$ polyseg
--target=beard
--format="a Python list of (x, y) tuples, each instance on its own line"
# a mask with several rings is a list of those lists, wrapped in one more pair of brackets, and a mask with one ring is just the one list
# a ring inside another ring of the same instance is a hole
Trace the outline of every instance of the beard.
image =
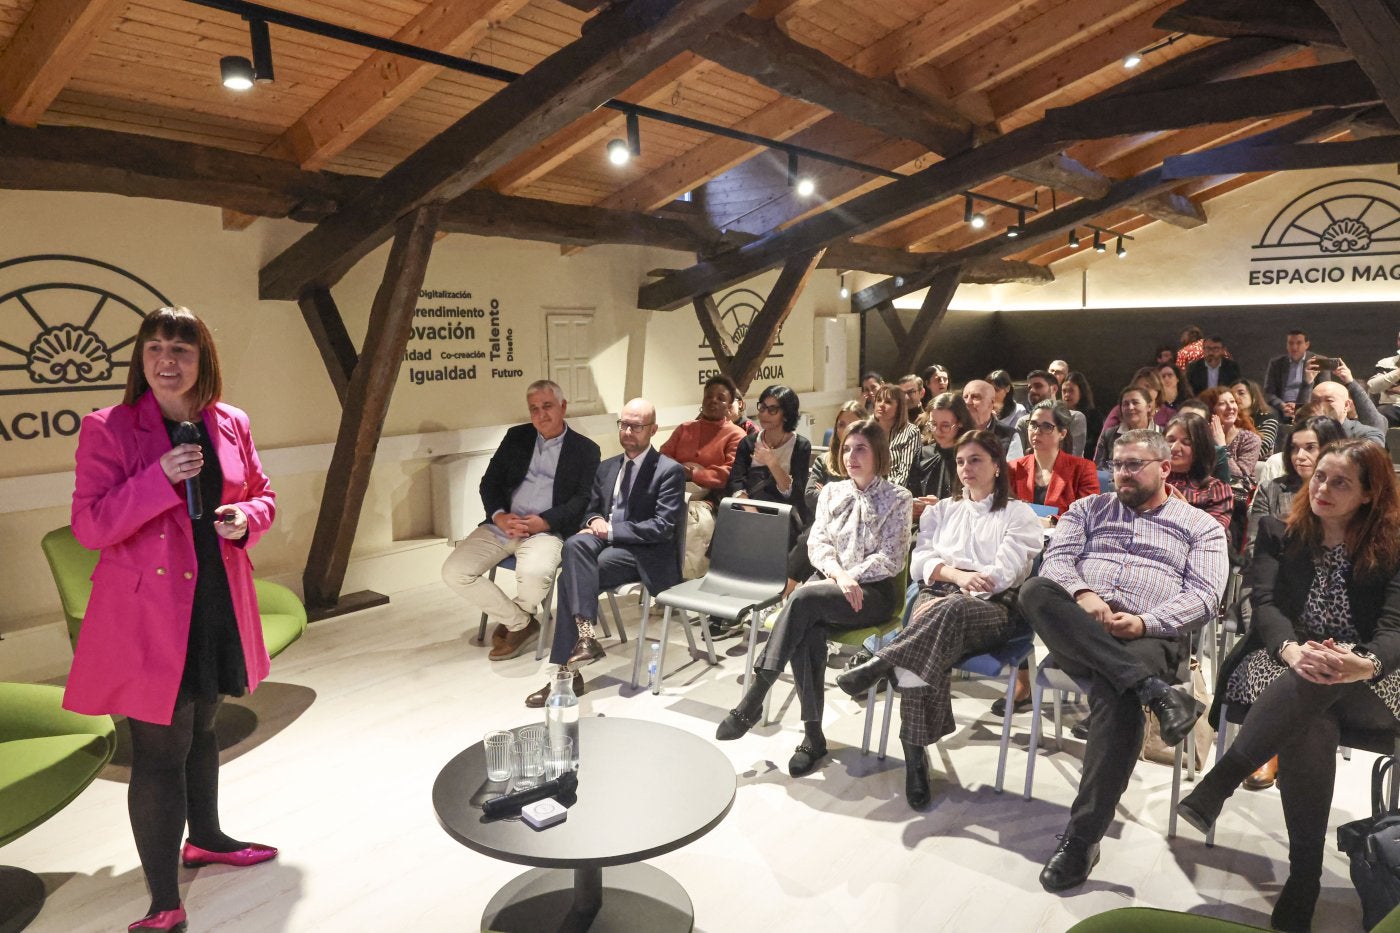
[(1131, 485), (1118, 484), (1116, 494), (1120, 502), (1131, 509), (1136, 511), (1158, 494), (1165, 480), (1158, 479), (1155, 483), (1147, 484), (1137, 480), (1130, 481)]

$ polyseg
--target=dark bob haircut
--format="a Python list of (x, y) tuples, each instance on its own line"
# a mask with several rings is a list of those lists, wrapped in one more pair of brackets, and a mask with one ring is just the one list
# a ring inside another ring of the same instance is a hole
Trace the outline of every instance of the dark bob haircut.
[(798, 394), (788, 387), (779, 384), (766, 387), (761, 393), (757, 404), (762, 405), (766, 399), (772, 399), (778, 404), (782, 411), (783, 417), (783, 431), (788, 432), (793, 432), (797, 425), (799, 414), (800, 402)]
[(179, 340), (198, 348), (198, 372), (195, 384), (189, 391), (194, 411), (201, 412), (220, 400), (222, 395), (222, 384), (220, 367), (212, 336), (206, 325), (186, 307), (176, 306), (156, 309), (145, 316), (135, 338), (123, 404), (134, 405), (150, 388), (144, 372), (143, 357), (146, 343), (154, 339)]

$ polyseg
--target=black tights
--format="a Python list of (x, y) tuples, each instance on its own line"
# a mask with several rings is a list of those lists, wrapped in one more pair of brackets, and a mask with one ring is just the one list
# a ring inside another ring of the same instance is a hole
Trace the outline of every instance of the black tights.
[(1276, 754), (1279, 758), (1279, 789), (1290, 845), (1290, 876), (1313, 884), (1320, 878), (1342, 725), (1359, 730), (1378, 731), (1395, 729), (1395, 717), (1367, 684), (1321, 685), (1307, 681), (1289, 669), (1268, 686), (1251, 707), (1236, 739), (1218, 765), (1200, 781), (1201, 801), (1212, 808), (1229, 796), (1246, 777)]
[(222, 833), (217, 812), (219, 753), (213, 726), (220, 700), (209, 702), (181, 702), (176, 706), (169, 726), (128, 719), (133, 747), (128, 807), (137, 849), (152, 899), (151, 913), (175, 909), (180, 903), (178, 872), (181, 838), (188, 820), (190, 843), (211, 851), (234, 851), (246, 845)]

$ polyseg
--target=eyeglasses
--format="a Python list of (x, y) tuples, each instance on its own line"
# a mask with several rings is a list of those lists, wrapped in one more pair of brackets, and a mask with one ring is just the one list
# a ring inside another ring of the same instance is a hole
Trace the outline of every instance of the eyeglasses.
[(1029, 431), (1052, 431), (1057, 429), (1057, 425), (1053, 422), (1045, 421), (1031, 420), (1028, 425)]
[(1165, 462), (1159, 458), (1158, 459), (1144, 460), (1135, 459), (1125, 460), (1114, 460), (1109, 463), (1113, 471), (1131, 474), (1139, 473), (1147, 464)]
[(648, 427), (654, 425), (654, 422), (642, 423), (636, 423), (619, 420), (616, 423), (619, 430), (624, 432), (637, 433), (641, 433)]
[(781, 406), (777, 404), (760, 404), (756, 407), (759, 413), (768, 414), (777, 414), (782, 411)]

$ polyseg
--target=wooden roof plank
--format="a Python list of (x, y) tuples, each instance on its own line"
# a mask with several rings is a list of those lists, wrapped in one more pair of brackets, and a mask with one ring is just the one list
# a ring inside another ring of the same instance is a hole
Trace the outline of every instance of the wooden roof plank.
[(1400, 121), (1400, 57), (1396, 54), (1400, 46), (1400, 0), (1316, 0), (1338, 28), (1348, 49), (1377, 88), (1386, 107), (1396, 119)]
[(746, 7), (744, 0), (634, 0), (630, 4), (601, 13), (583, 36), (504, 88), (386, 174), (376, 188), (352, 202), (264, 266), (259, 277), (262, 298), (292, 300), (312, 284), (331, 284), (390, 235), (397, 218), (421, 205), (454, 198), (521, 153), (592, 110), (680, 52), (699, 34), (711, 32)]
[(61, 91), (93, 44), (114, 22), (125, 6), (125, 0), (42, 0), (36, 2), (0, 55), (0, 115), (11, 124), (34, 126)]

